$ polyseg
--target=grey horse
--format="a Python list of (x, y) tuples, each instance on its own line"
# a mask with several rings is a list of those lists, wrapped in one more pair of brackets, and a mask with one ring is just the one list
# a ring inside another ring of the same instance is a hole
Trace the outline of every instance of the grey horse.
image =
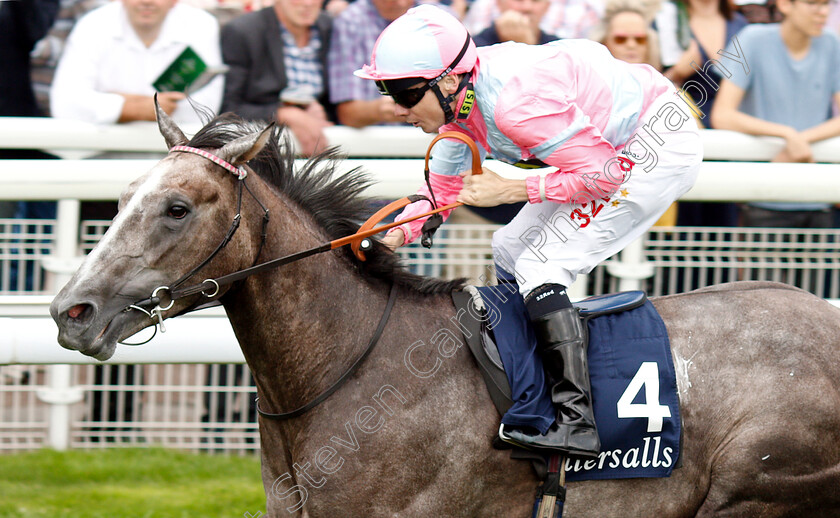
[[(334, 176), (335, 152), (320, 155), (296, 172), (292, 155), (277, 143), (278, 131), (222, 114), (189, 140), (161, 111), (158, 120), (169, 149), (182, 145), (204, 150), (249, 173), (240, 208), (238, 175), (195, 153), (173, 151), (124, 192), (114, 224), (50, 306), (62, 346), (105, 361), (113, 354), (117, 342), (154, 323), (141, 302), (158, 305), (152, 314), (170, 318), (206, 300), (222, 302), (256, 382), (261, 410), (275, 413), (299, 408), (327, 390), (361, 357), (385, 310), (392, 285), (397, 298), (376, 347), (342, 387), (312, 409), (286, 421), (260, 419), (262, 474), (269, 517), (525, 517), (531, 514), (537, 480), (530, 466), (490, 447), (499, 419), (472, 357), (459, 338), (449, 293), (458, 283), (416, 277), (403, 270), (394, 254), (376, 242), (362, 263), (346, 247), (318, 254), (217, 287), (212, 280), (267, 260), (305, 250), (356, 231), (367, 204), (361, 194), (368, 183), (360, 172)], [(569, 483), (565, 517), (798, 517), (840, 516), (840, 312), (825, 301), (798, 289), (774, 283), (733, 283), (652, 300), (668, 328), (677, 375), (684, 434), (682, 465), (668, 478)], [(200, 288), (168, 304), (165, 289), (151, 302), (151, 292), (187, 274), (208, 257), (213, 257), (189, 280)], [(211, 255), (224, 239), (237, 212), (242, 221), (228, 244)], [(265, 207), (271, 213), (266, 238), (262, 238)]]

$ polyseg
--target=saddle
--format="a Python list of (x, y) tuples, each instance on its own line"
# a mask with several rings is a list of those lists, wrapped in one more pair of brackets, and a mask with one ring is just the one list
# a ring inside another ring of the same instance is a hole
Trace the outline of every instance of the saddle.
[[(576, 303), (586, 333), (595, 415), (602, 441), (602, 452), (595, 461), (567, 460), (565, 468), (568, 481), (581, 480), (669, 476), (679, 458), (681, 431), (675, 375), (666, 329), (655, 309), (642, 291), (630, 291), (592, 297)], [(522, 347), (520, 343), (534, 340), (521, 297), (515, 287), (471, 287), (452, 294), (462, 332), (483, 377), (492, 400), (505, 424), (528, 425), (528, 420), (553, 419), (554, 410), (544, 386), (544, 374), (533, 348)], [(543, 479), (546, 474), (546, 460), (542, 453), (513, 447), (511, 458), (531, 460), (538, 475)], [(510, 445), (496, 438), (493, 447), (509, 450)], [(516, 378), (531, 373), (532, 377), (524, 381)]]
[[(469, 290), (451, 292), (456, 312), (470, 317), (459, 320), (466, 331), (464, 334), (466, 342), (478, 365), (489, 392), (490, 396), (500, 415), (504, 415), (513, 404), (510, 386), (492, 330), (488, 325), (489, 318), (474, 318), (476, 313), (486, 311), (479, 291), (473, 287)], [(630, 310), (641, 306), (647, 300), (645, 292), (639, 290), (594, 296), (572, 304), (578, 309), (584, 330), (588, 329), (586, 323), (591, 318)], [(468, 304), (473, 304), (473, 309), (468, 308)]]

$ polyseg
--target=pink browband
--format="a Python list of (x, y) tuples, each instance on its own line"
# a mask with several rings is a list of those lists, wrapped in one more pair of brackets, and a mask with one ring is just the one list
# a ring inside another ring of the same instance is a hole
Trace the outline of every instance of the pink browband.
[(244, 168), (235, 166), (215, 155), (204, 150), (187, 146), (174, 146), (170, 148), (170, 152), (174, 151), (192, 153), (203, 157), (213, 162), (234, 174), (241, 180), (247, 176), (247, 172)]

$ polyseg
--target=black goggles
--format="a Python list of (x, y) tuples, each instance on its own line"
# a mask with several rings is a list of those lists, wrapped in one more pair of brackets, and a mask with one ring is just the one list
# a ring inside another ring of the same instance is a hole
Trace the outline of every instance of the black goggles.
[(416, 79), (411, 79), (410, 84), (406, 85), (404, 80), (374, 81), (381, 95), (389, 95), (394, 99), (395, 103), (407, 109), (411, 109), (420, 102), (432, 85), (429, 81), (425, 82), (418, 88), (411, 88), (417, 84)]

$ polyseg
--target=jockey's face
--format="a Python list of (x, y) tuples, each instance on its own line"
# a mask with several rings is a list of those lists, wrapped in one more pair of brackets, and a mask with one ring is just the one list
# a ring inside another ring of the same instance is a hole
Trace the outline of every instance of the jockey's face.
[[(411, 108), (406, 108), (396, 103), (394, 112), (398, 117), (403, 118), (409, 123), (420, 128), (427, 133), (436, 133), (445, 123), (445, 115), (436, 95), (430, 88), (418, 103)], [(458, 85), (458, 76), (454, 75), (450, 75), (443, 78), (438, 84), (444, 97), (455, 91)], [(419, 82), (414, 88), (420, 87), (425, 82)], [(453, 101), (453, 111), (455, 111), (455, 103)]]
[(138, 32), (143, 32), (160, 29), (169, 11), (178, 0), (122, 0), (124, 6), (131, 24)]

